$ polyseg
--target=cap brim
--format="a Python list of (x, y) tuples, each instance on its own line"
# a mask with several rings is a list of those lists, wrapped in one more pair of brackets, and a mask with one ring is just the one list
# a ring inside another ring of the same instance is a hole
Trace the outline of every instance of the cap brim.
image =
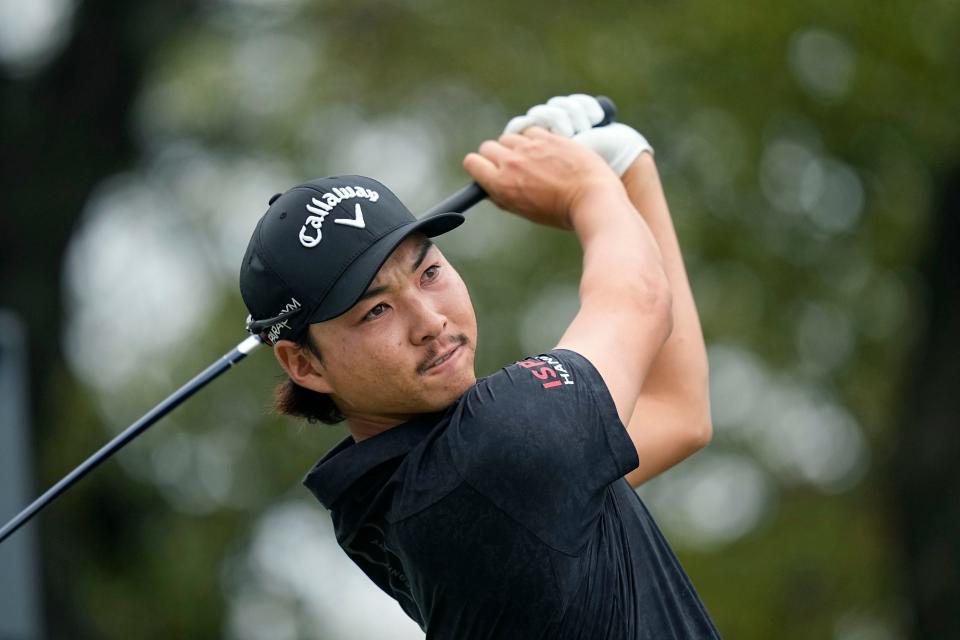
[(324, 299), (309, 318), (309, 322), (314, 323), (326, 321), (341, 315), (353, 307), (368, 288), (379, 270), (400, 243), (412, 233), (419, 231), (431, 238), (450, 231), (464, 222), (463, 214), (451, 212), (429, 215), (394, 230), (375, 243), (353, 261), (330, 289)]

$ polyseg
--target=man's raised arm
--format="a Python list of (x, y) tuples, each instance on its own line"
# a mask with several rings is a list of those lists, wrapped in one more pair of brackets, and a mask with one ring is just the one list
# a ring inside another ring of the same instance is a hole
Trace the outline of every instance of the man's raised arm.
[(581, 308), (557, 346), (579, 352), (596, 367), (608, 388), (624, 425), (629, 421), (651, 364), (669, 335), (671, 322), (671, 294), (657, 245), (645, 221), (634, 209), (622, 184), (597, 155), (569, 140), (532, 126), (521, 134), (508, 134), (480, 146), (480, 154), (469, 154), (463, 163), (467, 171), (482, 185), (496, 204), (535, 222), (574, 230), (583, 248), (583, 271), (580, 284)]
[(697, 311), (685, 270), (679, 245), (652, 155), (642, 152), (621, 177), (631, 201), (643, 217), (657, 242), (672, 292), (673, 331), (660, 350), (647, 375), (628, 424), (628, 430), (638, 453), (641, 466), (626, 476), (631, 485), (636, 486), (678, 463), (707, 444), (712, 435), (708, 387), (708, 366), (705, 347)]
[(672, 332), (646, 373), (644, 383), (631, 417), (626, 422), (641, 465), (626, 477), (635, 486), (676, 464), (707, 444), (712, 434), (708, 389), (708, 368), (703, 336), (678, 243), (649, 144), (642, 136), (630, 127), (620, 123), (594, 128), (604, 116), (600, 103), (590, 95), (557, 96), (511, 120), (505, 129), (508, 134), (535, 125), (566, 135), (601, 156), (616, 174), (621, 176), (632, 205), (639, 211), (655, 239), (672, 292)]

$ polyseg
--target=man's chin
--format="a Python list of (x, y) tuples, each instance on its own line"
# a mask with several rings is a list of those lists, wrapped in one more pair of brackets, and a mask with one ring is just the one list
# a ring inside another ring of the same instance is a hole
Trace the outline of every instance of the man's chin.
[(431, 395), (429, 399), (424, 400), (425, 409), (422, 413), (427, 413), (441, 411), (456, 403), (477, 381), (471, 370), (460, 375), (454, 380), (448, 380), (444, 388)]

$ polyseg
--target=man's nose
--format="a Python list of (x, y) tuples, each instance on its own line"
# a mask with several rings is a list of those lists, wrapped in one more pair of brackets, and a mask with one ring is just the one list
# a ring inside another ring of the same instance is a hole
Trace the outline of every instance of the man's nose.
[(432, 305), (429, 301), (417, 298), (411, 302), (411, 308), (413, 320), (411, 327), (412, 333), (411, 337), (414, 344), (421, 344), (442, 335), (447, 323), (446, 316)]

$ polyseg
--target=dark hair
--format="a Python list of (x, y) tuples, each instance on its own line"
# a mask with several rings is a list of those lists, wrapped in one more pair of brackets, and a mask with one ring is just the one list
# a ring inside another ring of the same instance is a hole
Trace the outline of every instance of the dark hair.
[[(274, 393), (274, 410), (283, 415), (301, 418), (311, 423), (321, 422), (329, 425), (338, 424), (346, 418), (329, 395), (317, 392), (296, 384), (292, 379), (288, 378), (276, 386)], [(310, 338), (309, 331), (304, 331), (293, 341), (301, 348), (307, 348), (322, 362), (322, 354)]]

